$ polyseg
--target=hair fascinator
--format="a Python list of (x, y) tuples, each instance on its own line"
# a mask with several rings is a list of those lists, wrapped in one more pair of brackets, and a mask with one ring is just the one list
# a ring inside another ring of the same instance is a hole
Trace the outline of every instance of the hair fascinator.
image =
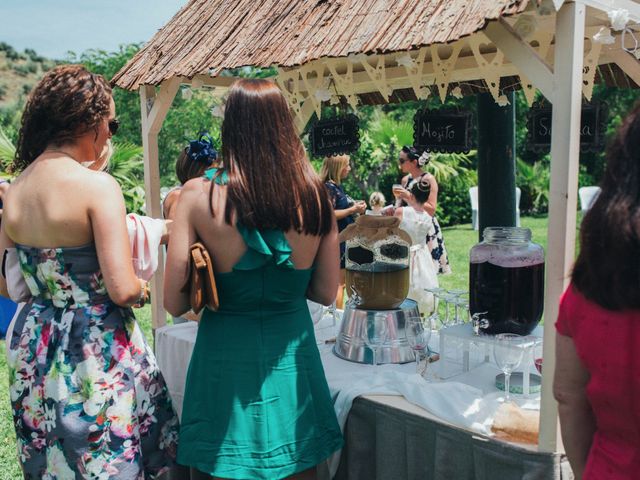
[(419, 157), (417, 160), (418, 160), (418, 164), (419, 166), (423, 166), (430, 162), (430, 156), (429, 152), (425, 150)]
[(206, 133), (201, 133), (197, 140), (190, 141), (189, 145), (186, 149), (186, 153), (191, 160), (200, 162), (210, 166), (217, 158), (217, 152), (214, 146), (212, 137)]
[(417, 189), (423, 192), (431, 191), (430, 190), (430, 184), (428, 180), (425, 175), (422, 175), (415, 185)]

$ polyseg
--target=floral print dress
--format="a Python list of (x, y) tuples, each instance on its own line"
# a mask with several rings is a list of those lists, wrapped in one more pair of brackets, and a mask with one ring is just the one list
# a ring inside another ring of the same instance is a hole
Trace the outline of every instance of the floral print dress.
[(80, 479), (121, 480), (155, 478), (173, 465), (177, 449), (178, 421), (154, 356), (146, 343), (130, 309), (117, 306), (109, 299), (101, 274), (94, 246), (42, 249), (17, 245), (21, 269), (33, 297), (21, 310), (14, 324), (9, 350), (10, 397), (18, 444), (18, 453), (25, 479), (63, 480)]

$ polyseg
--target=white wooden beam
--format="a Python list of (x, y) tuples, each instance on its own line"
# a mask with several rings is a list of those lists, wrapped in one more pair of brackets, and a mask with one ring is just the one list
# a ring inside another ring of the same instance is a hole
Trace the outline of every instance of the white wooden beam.
[(547, 99), (551, 100), (553, 92), (553, 72), (551, 67), (538, 54), (535, 49), (520, 37), (506, 21), (495, 21), (489, 23), (483, 32), (494, 44), (524, 75), (530, 79), (534, 86), (540, 90)]
[[(178, 91), (181, 82), (178, 77), (173, 77), (161, 83), (160, 89), (156, 96), (154, 92), (152, 107), (147, 116), (146, 121), (146, 125), (148, 132), (157, 134), (160, 130), (169, 109)], [(143, 86), (141, 90), (147, 88)]]
[(632, 55), (625, 51), (621, 50), (609, 51), (608, 56), (638, 85), (640, 85), (640, 61), (634, 58)]
[(631, 0), (575, 0), (579, 3), (607, 13), (612, 10), (619, 10), (623, 9), (629, 12), (631, 22), (636, 23), (640, 22), (640, 4)]
[(579, 3), (565, 3), (556, 15), (556, 38), (552, 130), (548, 234), (544, 315), (545, 319), (544, 344), (545, 374), (542, 379), (539, 449), (543, 451), (557, 451), (557, 404), (552, 394), (553, 376), (555, 365), (555, 322), (557, 317), (560, 296), (568, 285), (575, 252), (576, 212), (579, 162), (583, 56), (584, 50), (585, 6)]
[[(160, 93), (156, 95), (155, 87), (149, 85), (140, 87), (141, 114), (144, 167), (145, 195), (146, 210), (148, 215), (154, 218), (162, 218), (160, 199), (160, 179), (158, 141), (158, 134), (167, 112), (171, 105), (180, 84), (179, 79), (175, 78), (161, 85)], [(151, 282), (152, 327), (154, 332), (158, 328), (166, 324), (166, 313), (163, 306), (164, 248), (160, 248), (158, 254), (158, 267)]]
[(201, 74), (202, 75), (197, 75), (192, 79), (181, 77), (181, 83), (191, 85), (195, 87), (198, 84), (210, 87), (219, 88), (222, 90), (227, 89), (236, 81), (240, 78), (236, 77), (212, 77), (207, 75)]
[(294, 119), (295, 124), (299, 134), (301, 135), (305, 127), (309, 121), (315, 110), (314, 103), (308, 99), (303, 103), (299, 113)]

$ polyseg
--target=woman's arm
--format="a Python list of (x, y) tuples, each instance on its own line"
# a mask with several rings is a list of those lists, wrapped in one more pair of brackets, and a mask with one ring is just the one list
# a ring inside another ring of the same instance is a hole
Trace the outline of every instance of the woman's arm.
[(427, 213), (433, 217), (435, 214), (437, 206), (438, 186), (437, 182), (434, 176), (428, 173), (428, 180), (430, 184), (430, 193), (428, 198), (423, 207)]
[(563, 443), (576, 480), (581, 480), (596, 429), (595, 419), (586, 394), (586, 388), (590, 377), (589, 373), (583, 365), (578, 355), (572, 338), (558, 333), (556, 337), (556, 364), (553, 389), (555, 397), (559, 405), (559, 414)]
[(340, 267), (340, 251), (338, 239), (337, 224), (334, 223), (331, 231), (322, 238), (316, 255), (315, 266), (307, 291), (306, 295), (308, 299), (326, 306), (331, 304), (335, 300), (337, 291)]
[[(15, 247), (14, 243), (6, 234), (3, 222), (0, 226), (0, 261), (4, 262), (5, 254), (7, 248)], [(7, 298), (10, 298), (8, 291), (6, 278), (4, 276), (4, 272), (0, 277), (0, 295)]]
[[(3, 181), (1, 182), (0, 183), (0, 201), (4, 202), (5, 197), (10, 185), (8, 181)], [(3, 208), (0, 208), (0, 219), (2, 218), (3, 210)]]
[(393, 216), (395, 216), (401, 219), (403, 218), (403, 211), (404, 207), (399, 207), (398, 209), (397, 207), (393, 213)]
[(202, 179), (195, 179), (186, 183), (182, 189), (177, 207), (167, 250), (166, 271), (164, 279), (164, 308), (174, 316), (180, 316), (191, 309), (189, 291), (182, 291), (188, 279), (190, 260), (190, 246), (196, 241), (197, 235), (191, 219), (191, 214), (202, 191)]
[(334, 210), (335, 215), (337, 220), (340, 220), (352, 215), (357, 211), (356, 205), (352, 205), (352, 206), (345, 209), (338, 210)]
[(170, 220), (174, 220), (176, 213), (177, 202), (178, 202), (181, 190), (179, 189), (174, 189), (169, 192), (165, 198), (163, 204), (163, 215), (165, 219)]
[(126, 210), (122, 193), (120, 187), (114, 178), (104, 172), (92, 173), (91, 183), (92, 199), (89, 209), (89, 214), (98, 260), (106, 288), (109, 296), (114, 303), (121, 306), (132, 306), (140, 300), (143, 283), (135, 275), (132, 263), (132, 255), (126, 223)]

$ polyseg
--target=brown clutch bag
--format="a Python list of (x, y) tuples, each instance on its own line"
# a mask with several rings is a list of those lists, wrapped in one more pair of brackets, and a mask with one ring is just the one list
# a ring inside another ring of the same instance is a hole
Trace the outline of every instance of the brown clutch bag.
[(209, 254), (204, 245), (200, 242), (196, 242), (190, 246), (190, 268), (188, 280), (182, 291), (189, 291), (191, 307), (194, 313), (198, 314), (205, 306), (212, 310), (216, 311), (219, 307), (219, 302), (212, 262)]

